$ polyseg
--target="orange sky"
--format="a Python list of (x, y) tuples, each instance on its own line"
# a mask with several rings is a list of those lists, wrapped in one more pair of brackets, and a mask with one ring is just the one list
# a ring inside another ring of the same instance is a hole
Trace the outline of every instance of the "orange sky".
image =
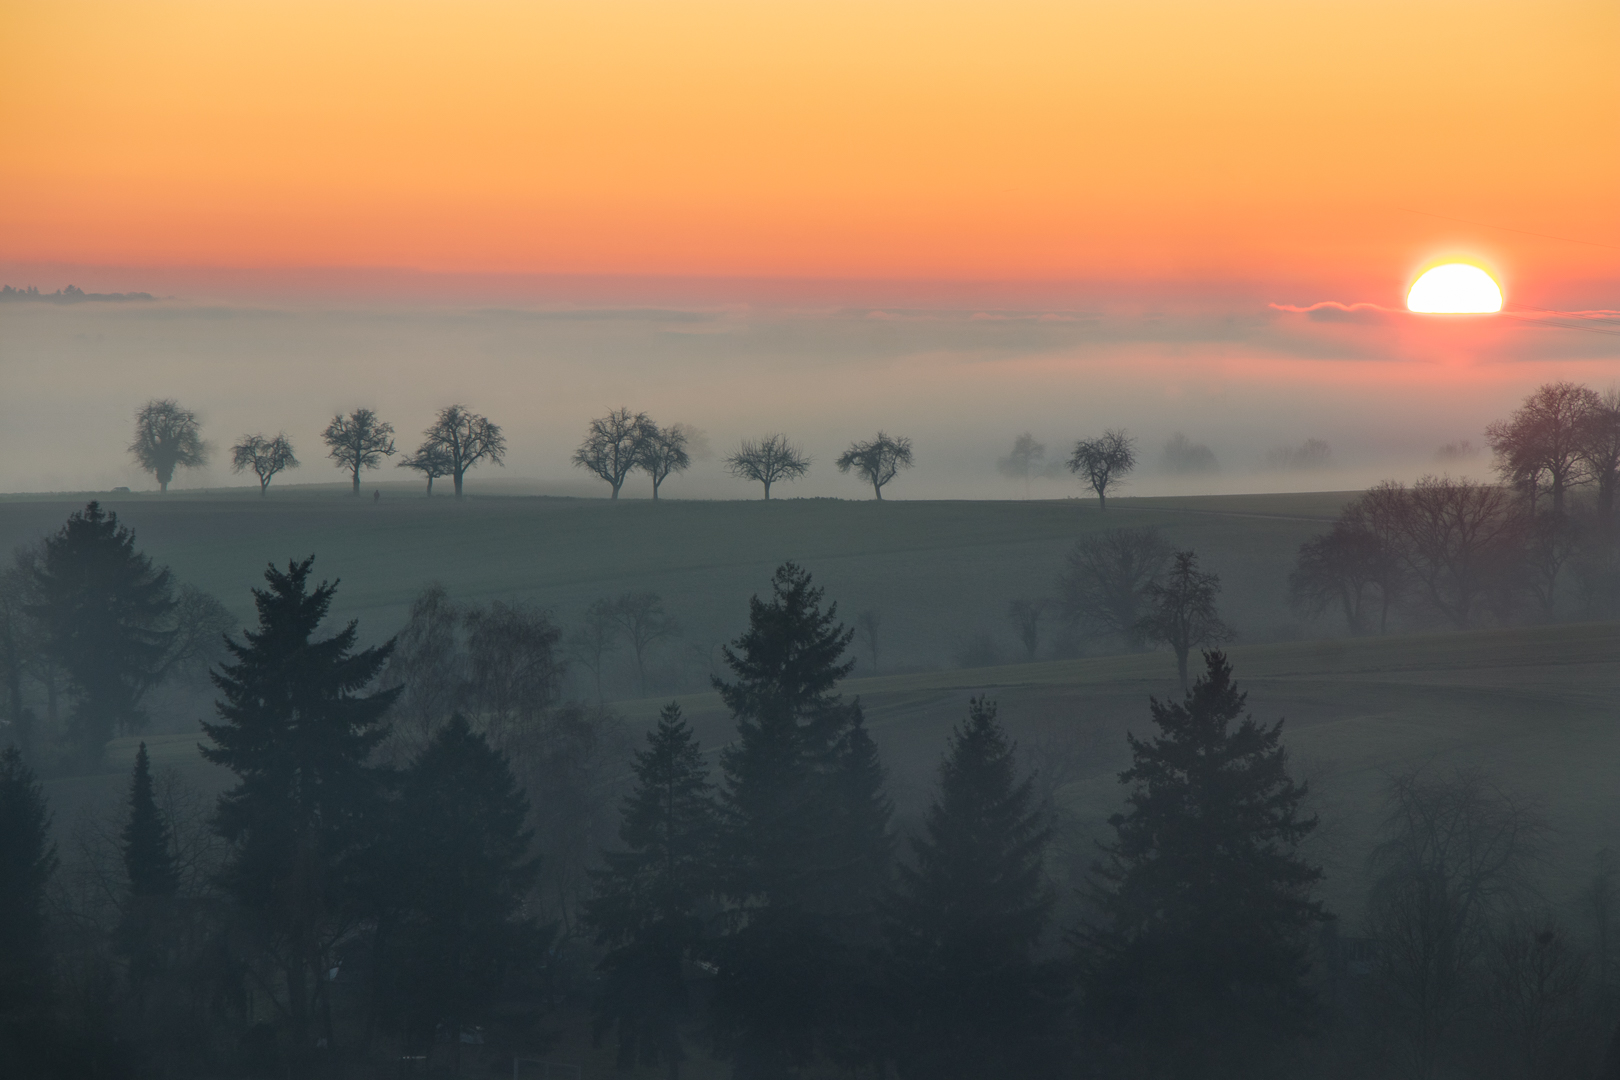
[[(1340, 290), (1335, 298), (1395, 302), (1417, 264), (1452, 251), (1490, 260), (1514, 298), (1565, 280), (1620, 280), (1620, 11), (1611, 0), (1328, 2), (1133, 0), (1113, 3), (613, 0), (431, 3), (0, 0), (0, 263), (151, 266), (392, 266), (444, 271), (1016, 279), (1249, 279), (1307, 281)], [(1524, 236), (1508, 228), (1613, 245), (1604, 248)], [(1499, 226), (1453, 224), (1409, 209)]]

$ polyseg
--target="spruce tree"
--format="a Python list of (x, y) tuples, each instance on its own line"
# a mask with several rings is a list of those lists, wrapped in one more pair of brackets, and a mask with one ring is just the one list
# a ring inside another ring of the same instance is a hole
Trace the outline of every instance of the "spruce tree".
[(530, 856), (533, 834), (524, 826), (530, 808), (505, 756), (456, 713), (416, 758), (403, 779), (400, 813), (406, 857), (405, 886), (410, 897), (400, 934), (406, 1003), (414, 1030), (430, 1032), (442, 1027), (449, 1040), (453, 1070), (459, 1074), (461, 1032), (487, 1021), (496, 995), (525, 961), (535, 960), (536, 930), (522, 915), (526, 894), (538, 871), (538, 859)]
[(696, 739), (676, 703), (666, 706), (635, 763), (636, 787), (624, 802), (619, 836), (626, 850), (604, 853), (605, 868), (595, 875), (596, 894), (585, 909), (599, 945), (610, 949), (600, 964), (603, 980), (595, 1006), (596, 1037), (616, 1028), (619, 1068), (663, 1065), (670, 1080), (676, 1080), (686, 1055), (680, 1029), (691, 1013), (683, 968), (699, 956), (705, 937), (704, 906), (713, 894), (718, 819), (712, 786)]
[(130, 895), (136, 897), (172, 897), (178, 888), (178, 875), (173, 856), (169, 823), (157, 805), (146, 746), (143, 741), (138, 748), (133, 771), (129, 803), (131, 815), (122, 832), (122, 850)]
[(50, 817), (42, 787), (15, 747), (0, 752), (0, 1066), (19, 1067), (37, 1040), (48, 997), (48, 959), (45, 953), (45, 887), (57, 864), (55, 846), (49, 842)]
[(887, 872), (886, 858), (873, 855), (873, 845), (887, 845), (889, 807), (881, 795), (882, 772), (860, 725), (860, 702), (845, 702), (834, 688), (854, 665), (842, 659), (854, 633), (837, 622), (836, 605), (821, 610), (822, 593), (805, 570), (789, 562), (776, 570), (771, 600), (751, 599), (749, 629), (723, 653), (736, 681), (714, 683), (737, 720), (738, 739), (721, 755), (723, 850), (718, 884), (731, 905), (731, 931), (721, 944), (715, 1004), (721, 1048), (734, 1055), (734, 1075), (745, 1080), (775, 1080), (816, 1057), (844, 1013), (840, 996), (858, 975), (861, 926), (871, 924), (870, 904)]
[(121, 849), (127, 877), (127, 894), (123, 899), (117, 938), (119, 949), (128, 959), (128, 976), (138, 1011), (143, 1011), (146, 988), (162, 967), (163, 937), (171, 900), (178, 889), (178, 876), (171, 847), (170, 828), (155, 799), (147, 751), (143, 741), (138, 748), (132, 777), (128, 820), (122, 832)]
[(253, 920), (278, 969), (266, 984), (278, 988), (279, 1007), (288, 1020), (292, 1067), (301, 1074), (308, 1073), (333, 944), (346, 931), (354, 913), (354, 884), (350, 874), (357, 853), (376, 838), (381, 784), (365, 759), (386, 733), (382, 720), (399, 689), (362, 693), (384, 667), (394, 643), (356, 651), (356, 622), (324, 640), (314, 637), (330, 607), (336, 583), (309, 587), (313, 557), (265, 572), (268, 588), (253, 590), (259, 625), (226, 645), (233, 660), (212, 676), (224, 698), (216, 703), (219, 722), (202, 725), (214, 746), (201, 748), (204, 757), (235, 772), (239, 782), (219, 799), (215, 828), (232, 847), (222, 884)]
[(1042, 862), (1051, 834), (1029, 778), (1018, 779), (1013, 747), (998, 721), (995, 704), (979, 697), (971, 702), (967, 721), (953, 732), (940, 772), (939, 792), (926, 813), (923, 835), (912, 840), (913, 861), (899, 869), (899, 884), (884, 926), (889, 942), (888, 982), (896, 1008), (894, 1057), (900, 1076), (937, 1080), (999, 1076), (1035, 1077), (1054, 1070), (1054, 1031), (1061, 980), (1056, 966), (1037, 957), (1037, 947), (1049, 921), (1053, 900)]
[(1127, 811), (1109, 819), (1115, 835), (1097, 869), (1095, 896), (1103, 921), (1079, 935), (1087, 970), (1088, 1007), (1102, 1029), (1121, 1039), (1152, 1075), (1168, 1077), (1249, 1077), (1262, 1074), (1270, 1052), (1308, 1028), (1316, 1008), (1304, 981), (1311, 931), (1330, 917), (1312, 894), (1323, 873), (1299, 854), (1298, 847), (1318, 823), (1300, 811), (1308, 790), (1289, 776), (1280, 720), (1268, 728), (1245, 714), (1246, 695), (1239, 691), (1223, 653), (1205, 652), (1207, 669), (1180, 704), (1150, 701), (1158, 736), (1148, 740), (1128, 736), (1134, 762), (1120, 777), (1130, 788)]
[(144, 692), (163, 677), (165, 661), (175, 634), (171, 618), (175, 605), (170, 572), (136, 550), (134, 532), (118, 523), (117, 516), (91, 501), (83, 511), (72, 515), (59, 533), (45, 541), (42, 559), (34, 570), (36, 601), (27, 609), (43, 630), (44, 652), (66, 671), (75, 700), (67, 731), (75, 754), (84, 764), (99, 761), (106, 743), (121, 730), (139, 730), (146, 718), (139, 705)]

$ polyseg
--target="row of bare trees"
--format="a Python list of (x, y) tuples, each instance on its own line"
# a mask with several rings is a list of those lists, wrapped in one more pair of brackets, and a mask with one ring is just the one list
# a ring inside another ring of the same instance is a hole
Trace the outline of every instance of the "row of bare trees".
[(1066, 461), (1045, 462), (1046, 448), (1028, 432), (1018, 435), (1010, 454), (998, 461), (998, 469), (1004, 476), (1025, 481), (1027, 496), (1029, 480), (1038, 476), (1055, 476), (1064, 468), (1083, 480), (1097, 496), (1100, 510), (1106, 510), (1106, 497), (1124, 484), (1126, 477), (1137, 465), (1136, 440), (1120, 429), (1109, 429), (1100, 436), (1078, 440)]
[[(403, 457), (396, 466), (415, 470), (425, 476), (429, 496), (436, 478), (451, 477), (457, 499), (462, 496), (466, 473), (483, 461), (503, 465), (507, 442), (499, 425), (457, 403), (441, 408), (416, 451)], [(202, 467), (208, 463), (210, 447), (203, 439), (198, 414), (172, 399), (154, 399), (137, 411), (135, 439), (128, 450), (143, 470), (153, 473), (165, 493), (177, 469)], [(367, 407), (336, 415), (321, 435), (331, 460), (351, 474), (354, 494), (358, 495), (362, 471), (378, 468), (397, 452), (393, 426)], [(259, 433), (245, 434), (230, 448), (232, 470), (237, 473), (253, 472), (264, 495), (274, 476), (301, 465), (285, 432), (270, 436)]]
[[(645, 471), (653, 483), (653, 499), (658, 499), (662, 482), (674, 473), (685, 471), (692, 464), (690, 447), (702, 437), (695, 429), (680, 422), (663, 429), (644, 412), (633, 413), (623, 406), (589, 422), (586, 436), (572, 457), (572, 462), (608, 483), (612, 499), (618, 499), (623, 485), (633, 470)], [(770, 499), (773, 485), (798, 479), (807, 473), (813, 460), (779, 432), (745, 441), (723, 459), (729, 473), (738, 478), (762, 484), (764, 500)], [(910, 438), (890, 436), (880, 430), (874, 439), (854, 442), (835, 462), (840, 472), (854, 474), (873, 486), (874, 496), (881, 501), (883, 488), (915, 460)]]
[(1486, 429), (1501, 485), (1427, 476), (1410, 486), (1389, 480), (1345, 506), (1330, 530), (1303, 544), (1288, 585), (1295, 608), (1311, 616), (1337, 609), (1352, 633), (1384, 632), (1394, 612), (1407, 607), (1462, 630), (1489, 618), (1504, 622), (1526, 607), (1546, 619), (1559, 613), (1568, 570), (1576, 571), (1586, 612), (1597, 613), (1613, 599), (1617, 580), (1615, 490), (1620, 481), (1620, 394), (1600, 395), (1587, 387), (1561, 381), (1542, 386), (1509, 418)]

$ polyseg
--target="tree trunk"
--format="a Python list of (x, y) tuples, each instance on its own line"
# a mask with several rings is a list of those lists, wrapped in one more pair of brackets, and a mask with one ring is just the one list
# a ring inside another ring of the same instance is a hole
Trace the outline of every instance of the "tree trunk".
[(353, 496), (358, 498), (360, 490), (360, 468), (357, 463), (353, 471)]
[(1188, 673), (1188, 659), (1190, 648), (1185, 646), (1177, 646), (1176, 651), (1179, 681), (1184, 694), (1190, 687)]
[(764, 499), (768, 501), (770, 498), (770, 489), (771, 485), (770, 481), (763, 481), (764, 491)]
[(881, 486), (874, 480), (874, 490), (875, 496), (878, 501), (882, 501)]
[(661, 481), (654, 473), (653, 480), (653, 492), (652, 497), (655, 502), (659, 499), (659, 489)]
[(463, 494), (463, 486), (464, 470), (456, 470), (453, 474), (454, 494), (456, 499), (461, 499)]
[(622, 480), (620, 481), (611, 482), (611, 500), (617, 500), (619, 497)]
[(1099, 506), (1100, 512), (1106, 512), (1106, 497), (1103, 490), (1099, 489), (1097, 493), (1099, 500)]

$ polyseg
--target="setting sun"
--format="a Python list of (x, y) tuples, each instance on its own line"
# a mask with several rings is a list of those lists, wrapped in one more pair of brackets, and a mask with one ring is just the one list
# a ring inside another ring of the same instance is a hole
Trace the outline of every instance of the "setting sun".
[(1406, 301), (1409, 311), (1424, 313), (1492, 313), (1502, 310), (1501, 289), (1488, 273), (1476, 266), (1460, 263), (1452, 263), (1434, 267), (1422, 274), (1411, 287)]

